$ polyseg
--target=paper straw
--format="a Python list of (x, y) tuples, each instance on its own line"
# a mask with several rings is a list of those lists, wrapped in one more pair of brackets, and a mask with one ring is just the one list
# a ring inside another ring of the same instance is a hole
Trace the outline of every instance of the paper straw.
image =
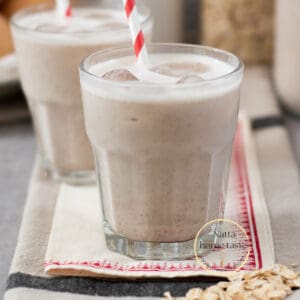
[(72, 14), (71, 5), (69, 0), (56, 0), (56, 10), (58, 15), (62, 18), (64, 18), (72, 16)]
[(147, 50), (145, 44), (144, 35), (139, 21), (139, 17), (136, 6), (135, 0), (123, 0), (123, 2), (125, 9), (131, 36), (132, 38), (135, 54), (139, 62), (145, 66), (149, 66), (149, 59)]
[(139, 20), (139, 16), (137, 11), (136, 4), (135, 0), (123, 0), (124, 5), (129, 27), (133, 43), (135, 54), (139, 63), (129, 69), (137, 78), (142, 81), (155, 83), (166, 84), (176, 84), (179, 78), (177, 78), (156, 73), (147, 69), (150, 64), (148, 53), (145, 43), (144, 35)]

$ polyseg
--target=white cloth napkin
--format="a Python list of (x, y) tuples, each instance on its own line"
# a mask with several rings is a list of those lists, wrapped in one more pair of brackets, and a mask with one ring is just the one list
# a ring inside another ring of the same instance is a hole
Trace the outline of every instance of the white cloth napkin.
[[(194, 260), (176, 261), (136, 261), (128, 257), (109, 251), (106, 247), (102, 221), (101, 203), (96, 186), (79, 187), (62, 184), (58, 196), (57, 203), (45, 261), (45, 271), (51, 275), (65, 275), (127, 277), (183, 277), (204, 275), (213, 276), (228, 276), (228, 272), (208, 272), (203, 270), (198, 262)], [(261, 184), (259, 170), (257, 164), (256, 155), (248, 122), (243, 117), (239, 123), (234, 146), (229, 187), (228, 198), (226, 202), (225, 217), (239, 223), (249, 232), (252, 248), (249, 259), (244, 268), (248, 269), (256, 269), (274, 264), (274, 257), (273, 242), (268, 213)]]

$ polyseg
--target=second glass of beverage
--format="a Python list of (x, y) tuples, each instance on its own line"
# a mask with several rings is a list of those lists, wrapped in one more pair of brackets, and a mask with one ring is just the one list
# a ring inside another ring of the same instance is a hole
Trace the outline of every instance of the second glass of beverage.
[[(12, 20), (12, 28), (22, 86), (27, 98), (32, 115), (40, 152), (44, 168), (49, 171), (52, 177), (71, 183), (80, 184), (94, 180), (94, 161), (90, 145), (85, 131), (81, 96), (78, 72), (78, 66), (83, 58), (96, 50), (131, 44), (131, 38), (129, 32), (124, 9), (120, 0), (98, 1), (78, 0), (72, 2), (72, 17), (61, 19), (55, 10), (54, 6), (48, 5), (42, 5), (23, 10), (15, 15)], [(152, 31), (153, 23), (151, 15), (148, 9), (142, 6), (139, 9), (146, 40), (150, 40)]]

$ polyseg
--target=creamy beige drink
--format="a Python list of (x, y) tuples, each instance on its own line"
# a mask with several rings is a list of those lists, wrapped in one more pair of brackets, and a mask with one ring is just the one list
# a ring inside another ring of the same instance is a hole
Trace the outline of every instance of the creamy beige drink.
[(153, 71), (176, 78), (177, 84), (152, 83), (139, 80), (129, 71), (135, 63), (130, 51), (126, 49), (103, 53), (97, 53), (87, 58), (81, 66), (81, 81), (87, 132), (94, 150), (105, 219), (106, 236), (109, 248), (137, 258), (173, 258), (193, 256), (192, 241), (201, 227), (207, 222), (221, 216), (223, 212), (223, 203), (226, 193), (228, 173), (231, 151), (238, 115), (240, 85), (242, 77), (242, 67), (238, 59), (229, 54), (198, 46), (180, 46), (171, 44), (167, 46), (154, 45), (149, 48), (151, 61)]
[[(47, 6), (41, 6), (21, 12), (13, 18), (12, 26), (20, 73), (23, 88), (27, 97), (32, 114), (41, 154), (45, 165), (55, 177), (61, 178), (69, 182), (81, 183), (88, 179), (94, 168), (94, 163), (91, 148), (85, 131), (78, 72), (78, 66), (83, 58), (96, 50), (123, 45), (130, 45), (131, 40), (123, 7), (119, 0), (105, 1), (85, 1), (73, 1), (72, 17), (63, 19), (59, 17), (53, 7)], [(153, 24), (148, 9), (140, 8), (146, 37), (150, 39)]]
[(288, 108), (295, 110), (298, 113), (300, 113), (300, 83), (299, 85), (300, 74), (300, 0), (276, 0), (276, 16), (275, 39), (275, 50), (274, 73), (276, 87), (282, 101), (286, 104)]

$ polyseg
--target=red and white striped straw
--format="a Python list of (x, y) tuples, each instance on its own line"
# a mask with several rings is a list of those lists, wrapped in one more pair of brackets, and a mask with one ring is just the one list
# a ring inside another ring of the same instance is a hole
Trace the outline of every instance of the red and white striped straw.
[(149, 65), (149, 59), (148, 54), (145, 43), (144, 36), (139, 20), (139, 16), (137, 10), (135, 0), (123, 0), (123, 2), (125, 9), (129, 27), (133, 43), (135, 54), (139, 62), (146, 66)]
[(64, 18), (72, 16), (72, 12), (71, 5), (69, 0), (56, 0), (56, 10), (58, 15), (62, 18)]

